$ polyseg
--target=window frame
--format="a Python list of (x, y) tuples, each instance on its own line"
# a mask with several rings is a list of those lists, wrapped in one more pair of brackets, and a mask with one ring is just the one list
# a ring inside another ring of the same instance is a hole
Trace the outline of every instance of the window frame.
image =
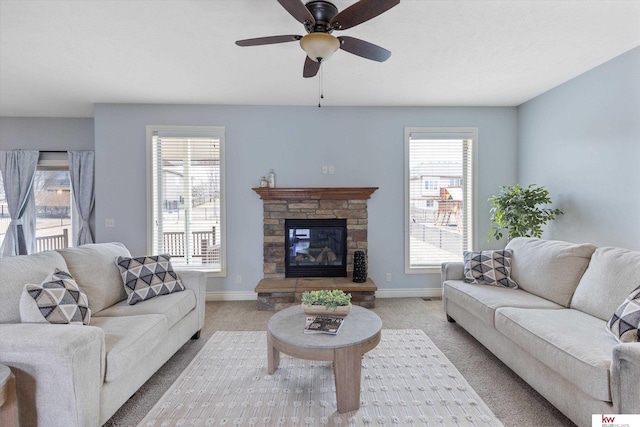
[[(410, 230), (409, 223), (411, 219), (410, 180), (410, 149), (411, 135), (418, 133), (432, 135), (433, 139), (471, 139), (471, 151), (470, 155), (471, 167), (471, 188), (464, 192), (471, 195), (471, 202), (464, 205), (470, 206), (471, 214), (465, 214), (465, 222), (471, 229), (467, 236), (467, 247), (462, 250), (472, 250), (476, 247), (478, 230), (477, 223), (478, 214), (477, 210), (478, 166), (478, 128), (472, 127), (405, 127), (404, 132), (404, 237), (404, 246), (405, 274), (426, 274), (441, 273), (441, 263), (427, 264), (423, 266), (411, 266)], [(462, 252), (460, 258), (461, 263), (463, 259)], [(463, 175), (466, 169), (463, 166)]]
[(175, 268), (180, 269), (206, 272), (207, 277), (227, 277), (226, 234), (227, 223), (226, 216), (226, 188), (225, 170), (226, 166), (225, 157), (225, 126), (181, 126), (159, 125), (146, 125), (147, 156), (146, 160), (147, 178), (147, 253), (153, 253), (153, 236), (155, 232), (153, 203), (155, 182), (153, 175), (153, 137), (155, 133), (174, 134), (178, 137), (199, 136), (205, 136), (215, 138), (220, 138), (220, 211), (220, 272), (200, 265), (196, 266), (176, 265)]

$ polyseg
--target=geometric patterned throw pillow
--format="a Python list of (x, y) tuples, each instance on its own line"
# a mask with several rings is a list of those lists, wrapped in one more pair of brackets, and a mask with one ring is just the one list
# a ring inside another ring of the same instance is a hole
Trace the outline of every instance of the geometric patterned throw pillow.
[(518, 287), (517, 283), (510, 277), (511, 273), (511, 264), (512, 250), (506, 248), (506, 250), (468, 251), (464, 251), (464, 282), (475, 284), (484, 284), (501, 287), (514, 288)]
[(20, 305), (21, 321), (25, 323), (35, 322), (40, 323), (66, 324), (89, 325), (91, 317), (91, 312), (86, 294), (81, 290), (71, 275), (56, 268), (54, 272), (43, 281), (40, 285), (30, 284), (25, 285)]
[(621, 342), (636, 342), (640, 341), (639, 335), (640, 315), (640, 286), (633, 291), (617, 309), (608, 322), (607, 325), (608, 330)]
[(128, 295), (128, 304), (132, 305), (158, 296), (183, 291), (185, 288), (177, 276), (170, 262), (170, 255), (164, 253), (164, 255), (137, 257), (129, 257), (117, 256), (116, 263), (120, 270), (125, 290)]

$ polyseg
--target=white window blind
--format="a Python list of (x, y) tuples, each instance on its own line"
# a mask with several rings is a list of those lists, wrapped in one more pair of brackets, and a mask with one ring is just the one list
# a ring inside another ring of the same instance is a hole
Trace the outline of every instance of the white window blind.
[(151, 170), (150, 188), (151, 250), (154, 254), (169, 253), (172, 257), (172, 264), (182, 268), (188, 267), (213, 272), (224, 272), (224, 240), (223, 153), (224, 130), (165, 130), (151, 130), (150, 166)]
[(405, 185), (406, 191), (405, 222), (406, 272), (418, 272), (423, 269), (439, 268), (442, 262), (463, 260), (463, 251), (473, 248), (473, 208), (474, 204), (473, 189), (474, 145), (477, 133), (474, 129), (430, 130), (426, 128), (406, 128), (405, 133)]

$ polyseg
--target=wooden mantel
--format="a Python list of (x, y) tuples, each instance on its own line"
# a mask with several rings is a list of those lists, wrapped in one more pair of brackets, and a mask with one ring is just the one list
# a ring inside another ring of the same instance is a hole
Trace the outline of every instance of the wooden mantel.
[(376, 191), (379, 187), (328, 187), (322, 188), (318, 187), (302, 188), (279, 188), (259, 187), (252, 189), (258, 194), (262, 200), (345, 200), (354, 199), (365, 200), (370, 198), (372, 193)]

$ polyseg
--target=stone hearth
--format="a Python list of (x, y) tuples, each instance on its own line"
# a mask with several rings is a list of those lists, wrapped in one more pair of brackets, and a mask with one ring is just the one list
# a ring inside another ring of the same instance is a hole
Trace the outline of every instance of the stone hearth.
[(326, 289), (327, 290), (340, 289), (352, 295), (352, 304), (361, 306), (367, 308), (375, 308), (375, 294), (377, 287), (370, 278), (365, 283), (355, 283), (349, 278), (336, 278), (297, 278), (275, 279), (265, 279), (261, 280), (255, 290), (258, 294), (257, 303), (258, 310), (264, 310), (279, 311), (279, 310), (301, 302), (301, 296), (305, 291), (320, 290)]
[[(369, 279), (364, 283), (352, 283), (354, 251), (363, 250), (366, 258), (368, 246), (367, 234), (368, 226), (367, 201), (378, 187), (337, 187), (335, 188), (252, 188), (263, 200), (264, 217), (263, 264), (264, 277), (254, 290), (258, 293), (258, 310), (276, 310), (298, 302), (302, 293), (306, 290), (329, 289), (342, 289), (352, 294), (353, 303), (374, 309), (376, 285)], [(347, 219), (347, 278), (285, 278), (285, 219), (339, 219)]]

